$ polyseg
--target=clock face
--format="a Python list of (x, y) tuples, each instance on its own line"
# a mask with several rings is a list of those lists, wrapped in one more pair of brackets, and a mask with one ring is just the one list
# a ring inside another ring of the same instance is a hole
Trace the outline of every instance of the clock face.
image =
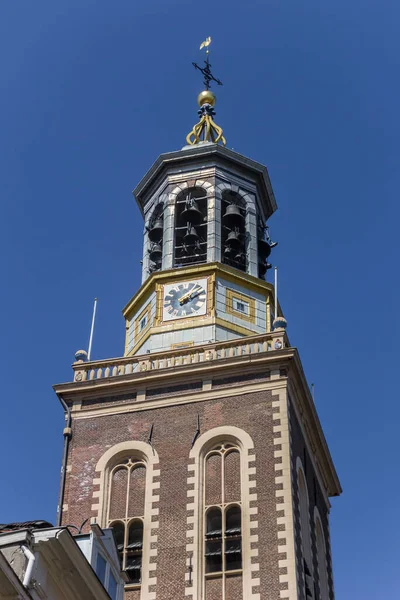
[(163, 321), (207, 314), (207, 279), (201, 279), (197, 280), (189, 281), (164, 286), (163, 307)]

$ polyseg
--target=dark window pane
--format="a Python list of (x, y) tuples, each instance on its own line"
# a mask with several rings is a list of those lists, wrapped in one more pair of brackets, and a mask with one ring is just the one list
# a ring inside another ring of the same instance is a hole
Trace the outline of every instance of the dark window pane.
[(141, 520), (136, 520), (131, 523), (129, 527), (129, 532), (127, 549), (132, 550), (142, 550), (143, 534), (143, 524)]
[(140, 583), (141, 581), (142, 548), (143, 542), (143, 524), (141, 520), (134, 520), (129, 526), (128, 541), (127, 550), (126, 567), (125, 569), (131, 583)]
[(122, 551), (124, 546), (124, 537), (125, 529), (123, 524), (119, 522), (117, 522), (110, 525), (111, 526), (113, 530), (114, 536), (118, 551)]
[(241, 550), (241, 537), (233, 539), (227, 539), (225, 542), (225, 567), (227, 571), (231, 570), (242, 569)]
[(226, 512), (225, 546), (225, 567), (227, 571), (241, 569), (242, 565), (241, 536), (241, 510), (239, 506), (230, 506)]
[(121, 566), (121, 569), (123, 566), (123, 554), (124, 546), (125, 528), (123, 524), (119, 522), (117, 522), (110, 525), (112, 527), (117, 548)]
[(107, 564), (106, 561), (101, 554), (97, 554), (96, 567), (96, 573), (99, 579), (104, 586), (105, 580), (106, 568)]
[(126, 566), (125, 570), (128, 577), (130, 583), (141, 583), (141, 567), (142, 559), (141, 555), (129, 553), (126, 560)]
[(233, 535), (241, 533), (241, 510), (239, 506), (230, 506), (226, 512), (226, 535)]
[(206, 537), (221, 537), (222, 533), (222, 514), (220, 508), (212, 508), (207, 512), (206, 519), (206, 525), (207, 523), (206, 532)]
[(111, 571), (110, 572), (108, 590), (109, 595), (112, 600), (116, 600), (117, 596), (117, 583)]
[(218, 540), (214, 541), (207, 541), (206, 544), (205, 551), (206, 573), (218, 572), (222, 571), (222, 540)]

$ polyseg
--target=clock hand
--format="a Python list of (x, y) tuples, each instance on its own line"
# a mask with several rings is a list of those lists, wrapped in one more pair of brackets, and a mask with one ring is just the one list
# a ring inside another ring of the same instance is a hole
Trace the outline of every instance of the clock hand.
[(190, 299), (191, 299), (193, 293), (201, 289), (198, 285), (194, 289), (189, 292), (185, 294), (180, 298), (179, 297), (179, 302), (181, 305), (188, 301)]
[(179, 302), (181, 305), (185, 303), (189, 298), (189, 294), (187, 292), (186, 294), (179, 298)]
[(201, 294), (202, 290), (200, 288), (195, 294), (193, 291), (189, 299), (192, 299)]

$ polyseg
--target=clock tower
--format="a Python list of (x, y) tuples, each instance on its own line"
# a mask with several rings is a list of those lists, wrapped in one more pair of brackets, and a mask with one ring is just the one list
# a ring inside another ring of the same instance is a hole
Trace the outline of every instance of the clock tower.
[(130, 356), (230, 340), (239, 337), (272, 331), (273, 288), (265, 279), (267, 270), (271, 265), (266, 261), (275, 243), (270, 240), (266, 222), (277, 207), (266, 167), (214, 142), (205, 141), (193, 145), (189, 144), (179, 151), (161, 155), (136, 188), (134, 194), (144, 218), (144, 245), (142, 266), (142, 286), (123, 310), (126, 321), (126, 338), (125, 355)]
[(271, 252), (276, 244), (269, 235), (268, 220), (277, 207), (266, 167), (226, 148), (222, 129), (214, 122), (216, 100), (209, 83), (219, 81), (212, 75), (207, 53), (203, 74), (205, 89), (198, 97), (200, 119), (186, 139), (183, 149), (160, 155), (133, 192), (144, 220), (141, 286), (123, 309), (126, 329), (124, 356), (89, 362), (85, 351), (77, 352), (72, 381), (54, 386), (65, 412), (64, 447), (58, 521), (79, 526), (88, 518), (102, 527), (113, 527), (126, 584), (125, 600), (279, 600), (330, 600), (334, 599), (329, 527), (330, 497), (340, 495), (341, 489), (296, 347), (290, 345), (283, 316), (267, 277)]

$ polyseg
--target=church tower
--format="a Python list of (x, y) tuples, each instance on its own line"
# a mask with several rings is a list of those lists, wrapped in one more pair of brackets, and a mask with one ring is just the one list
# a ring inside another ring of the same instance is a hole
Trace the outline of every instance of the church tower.
[(182, 150), (162, 154), (133, 191), (144, 220), (142, 285), (123, 310), (126, 327), (125, 356), (89, 362), (84, 351), (77, 352), (73, 368), (73, 381), (54, 386), (66, 414), (62, 476), (58, 513), (59, 523), (80, 526), (87, 518), (103, 527), (113, 527), (126, 582), (125, 600), (334, 600), (329, 528), (330, 497), (340, 495), (341, 489), (296, 348), (289, 344), (285, 320), (276, 300), (274, 286), (267, 281), (271, 251), (276, 244), (269, 235), (268, 220), (277, 207), (266, 167), (226, 148), (222, 129), (214, 122), (216, 100), (209, 83), (221, 83), (212, 75), (207, 52), (203, 73), (205, 89), (199, 96), (199, 118)]

